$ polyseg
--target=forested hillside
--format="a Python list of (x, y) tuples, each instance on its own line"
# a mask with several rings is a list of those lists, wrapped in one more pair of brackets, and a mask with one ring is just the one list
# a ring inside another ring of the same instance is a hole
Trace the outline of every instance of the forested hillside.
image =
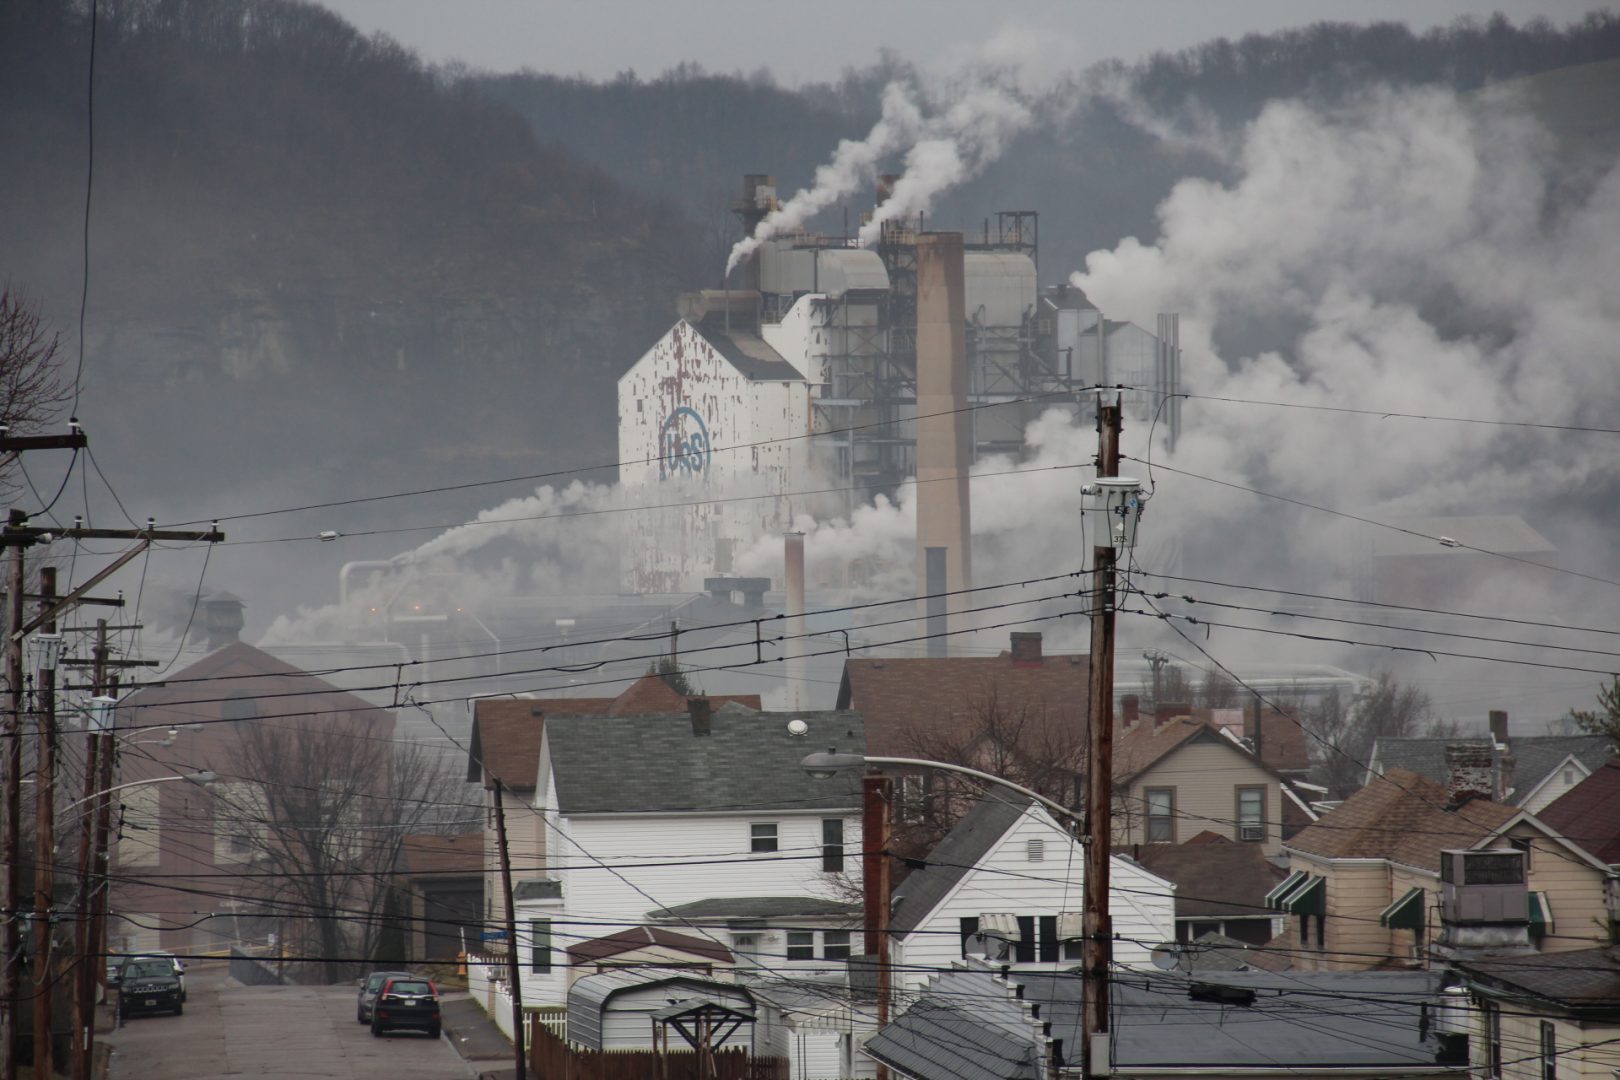
[[(317, 5), (282, 0), (210, 3), (143, 0), (102, 6), (97, 30), (84, 415), (103, 461), (141, 445), (140, 489), (164, 491), (175, 510), (226, 512), (299, 494), (316, 498), (612, 457), (612, 380), (671, 318), (674, 294), (695, 275), (690, 229), (673, 210), (540, 142), (511, 110), (433, 73), (390, 40), (366, 38)], [(88, 5), (49, 0), (12, 0), (0, 12), (0, 248), (0, 276), (42, 302), (48, 319), (75, 338), (87, 169)], [(279, 464), (273, 489), (240, 489), (236, 466), (248, 460)]]

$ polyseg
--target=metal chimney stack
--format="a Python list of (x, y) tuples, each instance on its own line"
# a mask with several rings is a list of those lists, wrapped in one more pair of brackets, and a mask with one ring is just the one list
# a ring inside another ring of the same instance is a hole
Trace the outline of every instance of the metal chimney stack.
[(971, 456), (971, 422), (968, 412), (968, 376), (965, 333), (965, 280), (963, 236), (959, 233), (940, 232), (919, 235), (916, 248), (917, 325), (916, 332), (917, 388), (916, 399), (917, 563), (924, 629), (928, 656), (947, 656), (949, 638), (951, 614), (967, 606), (962, 591), (971, 587), (969, 471)]
[(785, 563), (784, 586), (786, 595), (784, 608), (786, 640), (784, 647), (785, 708), (790, 711), (804, 710), (807, 682), (805, 594), (804, 534), (800, 532), (784, 533), (784, 557)]

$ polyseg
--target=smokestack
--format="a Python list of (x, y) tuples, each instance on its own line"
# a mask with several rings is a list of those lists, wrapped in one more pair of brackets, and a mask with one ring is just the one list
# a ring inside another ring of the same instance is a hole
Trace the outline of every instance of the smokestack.
[(1140, 700), (1137, 694), (1122, 695), (1121, 702), (1121, 721), (1123, 727), (1128, 728), (1137, 723), (1140, 713)]
[(805, 599), (804, 533), (800, 532), (784, 533), (784, 574), (786, 630), (788, 639), (785, 644), (785, 701), (789, 710), (798, 711), (804, 708), (806, 682)]
[[(777, 208), (776, 187), (775, 177), (768, 174), (745, 174), (743, 178), (743, 197), (733, 203), (732, 208), (742, 222), (744, 237), (752, 238), (760, 222), (773, 210)], [(760, 256), (757, 248), (743, 263), (742, 290), (760, 290)]]
[(920, 595), (933, 597), (924, 602), (925, 632), (929, 656), (944, 656), (948, 653), (949, 613), (966, 607), (962, 591), (971, 587), (970, 506), (969, 500), (970, 426), (966, 410), (968, 385), (965, 332), (965, 276), (963, 239), (960, 233), (927, 233), (918, 237), (916, 251), (917, 324), (916, 338), (917, 388), (916, 400), (917, 560)]
[(1041, 665), (1043, 661), (1042, 634), (1038, 632), (1012, 632), (1010, 653), (1012, 662), (1016, 666), (1032, 667)]
[(1494, 793), (1495, 773), (1492, 748), (1474, 743), (1447, 744), (1445, 751), (1448, 795), (1451, 807), (1457, 807), (1473, 799), (1491, 799)]
[(706, 697), (690, 697), (687, 701), (693, 736), (709, 736), (712, 731), (712, 721), (711, 700)]
[(219, 591), (208, 594), (202, 603), (203, 613), (203, 623), (207, 636), (207, 648), (212, 651), (238, 641), (245, 622), (243, 613), (244, 601), (228, 592)]
[(1499, 746), (1504, 746), (1508, 744), (1508, 712), (1501, 710), (1490, 710), (1489, 715), (1489, 729), (1494, 743)]

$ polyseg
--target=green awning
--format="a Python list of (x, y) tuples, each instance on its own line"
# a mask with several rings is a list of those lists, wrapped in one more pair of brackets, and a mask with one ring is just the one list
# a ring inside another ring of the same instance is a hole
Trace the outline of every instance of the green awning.
[(1267, 907), (1276, 910), (1283, 910), (1283, 900), (1294, 890), (1304, 883), (1311, 876), (1303, 871), (1295, 871), (1276, 886), (1266, 895), (1265, 900)]
[(1426, 916), (1425, 894), (1423, 889), (1414, 887), (1380, 913), (1379, 918), (1380, 925), (1393, 929), (1402, 929), (1421, 931), (1425, 928)]
[(1554, 918), (1546, 892), (1528, 892), (1527, 906), (1530, 934), (1537, 940), (1554, 931)]
[(1326, 916), (1326, 879), (1315, 875), (1309, 875), (1309, 880), (1282, 900), (1282, 909), (1292, 914)]

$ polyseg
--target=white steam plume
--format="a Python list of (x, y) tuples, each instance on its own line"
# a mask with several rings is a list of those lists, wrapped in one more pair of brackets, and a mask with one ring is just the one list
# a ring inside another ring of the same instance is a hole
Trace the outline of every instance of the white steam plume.
[(798, 227), (810, 218), (872, 181), (882, 159), (913, 141), (923, 126), (921, 109), (908, 88), (899, 83), (891, 83), (883, 91), (880, 117), (863, 140), (841, 140), (830, 162), (817, 167), (812, 185), (802, 190), (763, 219), (756, 228), (753, 236), (742, 239), (731, 249), (726, 268), (726, 275), (756, 250), (762, 241)]

